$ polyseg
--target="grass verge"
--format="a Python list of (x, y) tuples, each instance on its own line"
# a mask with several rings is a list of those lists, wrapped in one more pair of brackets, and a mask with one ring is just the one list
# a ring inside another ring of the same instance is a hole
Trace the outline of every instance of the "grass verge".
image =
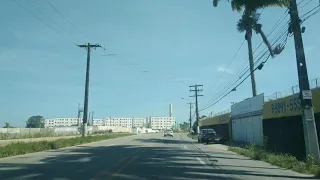
[(134, 135), (130, 133), (107, 133), (109, 134), (91, 136), (83, 137), (79, 137), (67, 139), (59, 139), (55, 141), (47, 142), (49, 141), (29, 142), (20, 142), (8, 144), (7, 146), (1, 147), (0, 148), (0, 158), (30, 153), (43, 151), (48, 150), (55, 149), (72, 146), (89, 143), (103, 140), (110, 139), (127, 136), (132, 135)]
[(197, 140), (197, 135), (195, 134), (188, 133), (187, 136), (192, 139)]
[(246, 156), (256, 160), (261, 160), (269, 163), (283, 168), (290, 169), (297, 172), (307, 174), (313, 174), (317, 177), (320, 177), (320, 166), (315, 164), (315, 158), (312, 156), (308, 156), (306, 160), (304, 161), (298, 161), (297, 158), (291, 155), (287, 154), (278, 154), (267, 152), (263, 147), (259, 147), (251, 144), (243, 147), (231, 146), (227, 150), (232, 151), (238, 154)]

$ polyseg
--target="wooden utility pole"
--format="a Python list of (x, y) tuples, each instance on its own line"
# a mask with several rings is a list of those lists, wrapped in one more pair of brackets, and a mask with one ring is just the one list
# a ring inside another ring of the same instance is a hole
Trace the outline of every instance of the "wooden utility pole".
[(87, 61), (86, 72), (85, 89), (84, 107), (83, 120), (82, 136), (85, 137), (87, 134), (87, 130), (88, 112), (88, 104), (89, 88), (89, 84), (90, 66), (90, 56), (91, 48), (96, 49), (97, 47), (101, 47), (102, 46), (98, 44), (92, 45), (89, 43), (82, 45), (77, 45), (78, 47), (85, 48), (87, 51)]
[(295, 46), (296, 54), (296, 59), (298, 74), (300, 94), (299, 94), (301, 102), (302, 119), (304, 134), (305, 143), (306, 155), (311, 155), (315, 156), (317, 164), (320, 164), (320, 157), (318, 140), (316, 127), (315, 122), (314, 111), (312, 101), (312, 93), (310, 88), (307, 69), (305, 56), (303, 43), (301, 29), (301, 21), (299, 17), (298, 11), (297, 4), (296, 0), (291, 0), (290, 9), (289, 13), (291, 18), (291, 26), (294, 37)]
[[(188, 87), (193, 88), (195, 89), (190, 89), (190, 92), (195, 92), (195, 95), (189, 96), (191, 97), (195, 97), (196, 112), (197, 132), (195, 133), (199, 134), (199, 117), (198, 102), (198, 98), (199, 96), (203, 96), (204, 95), (199, 95), (198, 92), (202, 92), (203, 90), (203, 85), (196, 85), (198, 84), (190, 86)], [(200, 87), (201, 89), (198, 88)]]

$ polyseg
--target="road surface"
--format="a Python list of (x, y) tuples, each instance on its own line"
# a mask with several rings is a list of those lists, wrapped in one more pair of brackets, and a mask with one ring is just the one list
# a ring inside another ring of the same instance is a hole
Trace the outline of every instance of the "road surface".
[(232, 179), (253, 180), (298, 180), (313, 179), (312, 177), (303, 175), (287, 170), (275, 167), (263, 162), (251, 160), (247, 158), (225, 150), (224, 146), (198, 144), (189, 138), (184, 134), (175, 134), (175, 137), (163, 137), (162, 133), (131, 136), (109, 140), (73, 147), (0, 159), (0, 179), (9, 180), (25, 180), (29, 179), (54, 180), (96, 180), (100, 179), (107, 180), (138, 180), (142, 179), (157, 180), (165, 180), (169, 179), (174, 180), (206, 180), (228, 180)]

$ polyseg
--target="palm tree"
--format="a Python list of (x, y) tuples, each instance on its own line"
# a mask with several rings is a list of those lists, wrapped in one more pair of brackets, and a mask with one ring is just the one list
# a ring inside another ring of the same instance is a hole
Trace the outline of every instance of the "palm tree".
[[(252, 30), (255, 30), (256, 33), (261, 35), (263, 41), (267, 46), (271, 56), (273, 57), (280, 52), (273, 49), (266, 36), (262, 30), (262, 24), (259, 24), (259, 20), (260, 14), (256, 12), (258, 9), (263, 8), (274, 6), (282, 7), (285, 6), (289, 6), (290, 0), (228, 0), (231, 4), (232, 10), (240, 13), (243, 12), (242, 18), (237, 22), (237, 28), (239, 32), (246, 32), (245, 37), (248, 44), (249, 62), (253, 96), (257, 95), (255, 78), (254, 73), (254, 65), (252, 45)], [(213, 0), (213, 6), (216, 7), (221, 0)]]

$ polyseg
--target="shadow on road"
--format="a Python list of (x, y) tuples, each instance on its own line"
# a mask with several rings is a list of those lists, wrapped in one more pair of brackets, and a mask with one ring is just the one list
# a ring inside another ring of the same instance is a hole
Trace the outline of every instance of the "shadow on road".
[[(173, 180), (178, 179), (203, 179), (228, 180), (231, 178), (222, 174), (245, 175), (249, 175), (257, 177), (276, 177), (298, 179), (306, 179), (301, 177), (291, 176), (282, 176), (270, 174), (255, 173), (253, 169), (259, 167), (247, 167), (247, 171), (231, 170), (226, 170), (218, 168), (213, 165), (213, 167), (205, 166), (195, 159), (201, 155), (194, 150), (181, 148), (181, 144), (191, 144), (190, 141), (184, 141), (172, 139), (162, 139), (152, 138), (150, 139), (134, 139), (141, 144), (137, 145), (101, 146), (92, 147), (84, 146), (76, 148), (61, 150), (64, 154), (57, 156), (47, 157), (34, 164), (28, 164), (26, 158), (17, 157), (19, 163), (13, 164), (0, 162), (0, 179), (17, 179), (21, 180), (25, 179), (58, 180), (70, 180), (111, 179), (121, 179), (125, 180), (148, 179), (152, 180), (163, 179), (169, 179)], [(171, 144), (172, 146), (166, 145), (164, 144)]]

